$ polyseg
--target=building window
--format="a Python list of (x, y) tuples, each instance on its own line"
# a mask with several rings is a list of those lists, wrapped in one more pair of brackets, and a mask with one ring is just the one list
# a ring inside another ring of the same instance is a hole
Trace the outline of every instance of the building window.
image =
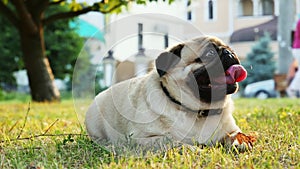
[(253, 16), (253, 4), (252, 0), (240, 0), (239, 5), (239, 15), (242, 16)]
[(213, 19), (213, 2), (214, 1), (210, 0), (208, 2), (208, 19), (211, 20)]
[(191, 5), (191, 0), (188, 0), (187, 3), (187, 20), (191, 21), (192, 20), (192, 16)]
[(274, 1), (272, 0), (263, 0), (261, 1), (262, 5), (262, 14), (265, 15), (273, 15), (274, 13)]
[(143, 48), (143, 24), (142, 23), (138, 23), (138, 50), (144, 49)]
[(203, 5), (205, 8), (203, 11), (204, 20), (209, 22), (213, 22), (217, 20), (218, 15), (217, 11), (218, 13), (218, 5), (217, 0), (206, 0), (203, 3)]
[(192, 13), (193, 12), (189, 11), (187, 13), (187, 20), (191, 21), (192, 19)]

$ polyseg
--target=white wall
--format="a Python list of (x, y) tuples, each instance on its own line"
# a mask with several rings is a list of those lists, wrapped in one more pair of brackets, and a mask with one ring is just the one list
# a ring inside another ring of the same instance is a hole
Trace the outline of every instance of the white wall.
[(195, 27), (190, 22), (186, 20), (186, 13), (187, 9), (185, 0), (180, 1), (176, 1), (170, 5), (166, 2), (160, 0), (157, 2), (153, 2), (147, 3), (147, 6), (141, 5), (131, 4), (128, 11), (125, 10), (122, 14), (112, 15), (110, 18), (111, 23), (107, 26), (106, 43), (107, 41), (106, 51), (113, 48), (114, 52), (114, 57), (119, 60), (123, 61), (134, 55), (138, 52), (138, 39), (137, 35), (138, 31), (138, 23), (143, 23), (143, 46), (146, 50), (146, 54), (153, 58), (164, 49), (164, 36), (167, 32), (169, 36), (169, 47), (179, 42), (201, 35), (200, 31)]

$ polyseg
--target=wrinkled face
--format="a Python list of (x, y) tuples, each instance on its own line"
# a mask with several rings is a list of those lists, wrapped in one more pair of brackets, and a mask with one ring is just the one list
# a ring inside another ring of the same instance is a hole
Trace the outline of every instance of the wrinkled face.
[(247, 73), (241, 65), (239, 60), (235, 53), (219, 39), (212, 37), (202, 37), (185, 43), (175, 46), (168, 51), (161, 54), (156, 61), (158, 72), (161, 77), (165, 76), (169, 74), (181, 73), (177, 71), (182, 71), (182, 80), (186, 86), (192, 93), (197, 98), (201, 101), (208, 103), (224, 99), (226, 95), (236, 92), (238, 88), (237, 82), (241, 81), (246, 78)]
[(186, 83), (193, 92), (196, 97), (200, 98), (201, 101), (207, 102), (216, 101), (224, 99), (225, 95), (233, 93), (237, 91), (238, 86), (234, 77), (231, 82), (227, 75), (231, 74), (227, 71), (232, 65), (240, 65), (239, 61), (235, 54), (226, 46), (218, 46), (214, 43), (208, 46), (206, 51), (200, 54), (199, 58), (196, 58), (193, 64), (198, 64), (199, 68), (191, 71), (186, 79)]

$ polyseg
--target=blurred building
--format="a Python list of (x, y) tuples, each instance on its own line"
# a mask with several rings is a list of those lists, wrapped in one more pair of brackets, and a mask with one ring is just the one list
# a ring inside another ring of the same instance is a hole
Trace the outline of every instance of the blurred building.
[[(269, 32), (273, 41), (271, 44), (271, 47), (276, 54), (278, 49), (277, 38), (277, 17), (279, 14), (279, 0), (201, 0), (191, 9), (194, 14), (193, 16), (196, 17), (191, 21), (198, 27), (206, 34), (211, 34), (217, 36), (225, 41), (225, 42), (230, 44), (237, 54), (243, 59), (250, 51), (254, 41), (263, 36), (264, 32)], [(206, 9), (204, 10), (198, 10), (200, 9)]]
[[(144, 72), (137, 64), (136, 59), (143, 58), (144, 65), (152, 65), (151, 62), (165, 47), (170, 46), (178, 42), (192, 38), (204, 34), (217, 36), (230, 45), (235, 51), (241, 59), (244, 59), (257, 39), (264, 35), (264, 32), (268, 32), (271, 36), (272, 40), (271, 45), (272, 50), (275, 54), (275, 58), (278, 57), (277, 26), (279, 11), (279, 0), (181, 0), (173, 2), (170, 6), (166, 1), (159, 0), (156, 2), (148, 2), (147, 5), (140, 5), (132, 4), (120, 14), (107, 16), (106, 21), (106, 51), (112, 50), (116, 68), (115, 67), (112, 83), (136, 76), (140, 72)], [(295, 17), (295, 21), (300, 9), (300, 0), (294, 0), (296, 8)], [(143, 37), (141, 42), (138, 35), (139, 25), (142, 25), (143, 31)], [(150, 68), (143, 68), (148, 70)], [(143, 50), (142, 56), (141, 49)]]

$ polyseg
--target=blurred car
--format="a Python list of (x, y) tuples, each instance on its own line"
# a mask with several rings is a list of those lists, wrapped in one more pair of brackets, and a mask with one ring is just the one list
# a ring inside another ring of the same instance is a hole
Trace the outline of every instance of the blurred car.
[(244, 90), (243, 96), (246, 97), (253, 97), (263, 99), (274, 97), (277, 97), (278, 93), (275, 89), (275, 81), (272, 79), (268, 79), (270, 80), (258, 81), (260, 82), (251, 83), (246, 86)]

